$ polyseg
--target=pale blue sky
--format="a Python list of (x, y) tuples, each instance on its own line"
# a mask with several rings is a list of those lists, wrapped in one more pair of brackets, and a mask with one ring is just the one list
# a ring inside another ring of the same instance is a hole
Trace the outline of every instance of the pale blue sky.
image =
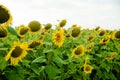
[(10, 10), (12, 14), (13, 18), (13, 27), (18, 25), (23, 24), (27, 25), (30, 21), (34, 20), (38, 20), (42, 24), (49, 23), (47, 22), (54, 24), (54, 25), (58, 23), (57, 20), (67, 19), (68, 24), (67, 22), (66, 28), (70, 27), (73, 24), (77, 24), (83, 27), (84, 28), (93, 28), (96, 26), (100, 26), (105, 29), (120, 29), (120, 0), (0, 0), (0, 4), (7, 6)]

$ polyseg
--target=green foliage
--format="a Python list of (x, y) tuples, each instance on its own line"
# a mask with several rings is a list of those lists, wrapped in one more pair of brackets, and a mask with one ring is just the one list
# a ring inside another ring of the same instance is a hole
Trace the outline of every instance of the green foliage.
[[(10, 34), (4, 39), (0, 39), (0, 80), (2, 79), (9, 80), (118, 80), (120, 79), (119, 74), (120, 76), (120, 40), (113, 39), (111, 38), (109, 42), (105, 44), (99, 44), (100, 40), (101, 40), (107, 35), (113, 36), (111, 35), (113, 34), (106, 33), (105, 35), (101, 36), (98, 35), (101, 30), (96, 31), (92, 30), (89, 30), (89, 31), (86, 29), (81, 30), (81, 33), (79, 37), (75, 39), (73, 39), (70, 37), (65, 37), (65, 39), (63, 45), (60, 47), (55, 46), (52, 38), (53, 32), (56, 30), (52, 29), (51, 29), (42, 34), (42, 32), (38, 33), (35, 34), (30, 32), (26, 33), (24, 38), (20, 38), (18, 34), (17, 33), (16, 29), (11, 28), (13, 27), (8, 27), (8, 31)], [(29, 45), (30, 42), (34, 40), (39, 40), (43, 42), (44, 43), (35, 48), (30, 50), (28, 48), (27, 53), (27, 55), (23, 58), (21, 62), (17, 63), (19, 64), (15, 66), (13, 66), (10, 64), (10, 60), (6, 61), (5, 62), (5, 57), (11, 49), (13, 47), (13, 43), (15, 42), (19, 42), (21, 43), (25, 42)], [(72, 51), (78, 46), (79, 46), (82, 45), (84, 46), (84, 55), (80, 57), (76, 58), (72, 56)], [(92, 69), (91, 73), (85, 73), (84, 68), (85, 62), (92, 67)], [(86, 51), (88, 45), (93, 42), (94, 44), (93, 48), (89, 51)], [(67, 29), (64, 35), (70, 35), (70, 32), (71, 28), (69, 29)], [(89, 41), (87, 41), (88, 37), (93, 36), (94, 34), (95, 38)], [(42, 36), (44, 36), (43, 40), (39, 38)], [(88, 61), (87, 59), (86, 61), (86, 57), (89, 57)], [(117, 54), (112, 54), (115, 52)]]

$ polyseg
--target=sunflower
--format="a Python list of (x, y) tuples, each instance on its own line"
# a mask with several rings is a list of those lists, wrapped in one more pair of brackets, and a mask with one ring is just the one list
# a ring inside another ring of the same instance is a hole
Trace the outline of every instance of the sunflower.
[(86, 39), (86, 43), (87, 42), (91, 41), (95, 39), (96, 35), (92, 35)]
[(6, 27), (2, 26), (0, 26), (0, 39), (2, 39), (6, 37), (7, 37), (8, 32)]
[(108, 35), (107, 36), (100, 40), (99, 44), (107, 44), (110, 40), (111, 37)]
[(25, 25), (20, 25), (18, 29), (18, 33), (22, 39), (23, 38), (24, 38), (26, 33), (28, 32), (29, 28), (25, 27)]
[(48, 23), (44, 25), (44, 29), (47, 30), (49, 30), (52, 26), (52, 24), (50, 23)]
[(112, 39), (120, 40), (120, 30), (117, 30), (113, 32)]
[(70, 27), (73, 28), (77, 27), (77, 24), (74, 24)]
[(91, 73), (93, 68), (92, 67), (91, 65), (85, 64), (84, 65), (84, 71), (86, 74)]
[(99, 30), (100, 28), (100, 26), (96, 26), (96, 29), (95, 27), (94, 32)]
[(94, 46), (94, 43), (93, 42), (91, 43), (87, 46), (85, 51), (88, 52), (90, 52)]
[(81, 32), (81, 27), (74, 27), (76, 28), (72, 28), (71, 32), (71, 36), (73, 39), (78, 38)]
[(106, 30), (102, 30), (99, 32), (99, 36), (104, 36), (106, 34)]
[(39, 40), (35, 40), (31, 42), (30, 42), (28, 46), (28, 50), (32, 50), (39, 46), (39, 45), (43, 44), (43, 42)]
[(64, 34), (64, 30), (58, 30), (54, 31), (52, 38), (55, 45), (59, 47), (61, 47), (64, 42), (65, 37)]
[(89, 56), (88, 55), (85, 59), (85, 63), (86, 65), (89, 59)]
[(12, 17), (9, 10), (4, 6), (2, 5), (0, 5), (0, 26), (8, 27), (11, 23), (12, 25)]
[(84, 55), (84, 46), (82, 45), (78, 46), (72, 51), (72, 56), (76, 58), (80, 57)]
[(59, 24), (60, 27), (64, 27), (65, 26), (67, 22), (66, 19), (65, 19), (61, 20), (61, 22)]
[(107, 60), (111, 60), (117, 56), (119, 54), (115, 52), (112, 52), (111, 55), (106, 58)]
[(28, 26), (31, 32), (36, 33), (40, 32), (41, 28), (41, 26), (40, 22), (36, 21), (33, 21), (29, 22)]
[(10, 58), (11, 64), (11, 65), (15, 65), (14, 66), (18, 64), (19, 61), (22, 61), (22, 57), (23, 58), (27, 55), (27, 51), (26, 51), (28, 48), (27, 43), (21, 43), (23, 44), (17, 43), (15, 42), (13, 47), (12, 48), (5, 57), (5, 59), (7, 62)]

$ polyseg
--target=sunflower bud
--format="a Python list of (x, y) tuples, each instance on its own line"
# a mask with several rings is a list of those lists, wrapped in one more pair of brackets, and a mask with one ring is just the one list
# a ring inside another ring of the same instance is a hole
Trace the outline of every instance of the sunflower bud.
[(28, 26), (30, 29), (30, 31), (36, 33), (34, 32), (39, 32), (41, 29), (41, 24), (37, 21), (31, 21), (28, 25)]
[(67, 22), (66, 19), (64, 19), (60, 22), (59, 26), (60, 24), (60, 27), (64, 27), (65, 26)]
[(45, 30), (49, 30), (52, 26), (52, 25), (53, 24), (49, 23), (45, 25)]
[(79, 37), (79, 36), (81, 32), (80, 27), (76, 27), (72, 29), (71, 34), (72, 37), (75, 38)]

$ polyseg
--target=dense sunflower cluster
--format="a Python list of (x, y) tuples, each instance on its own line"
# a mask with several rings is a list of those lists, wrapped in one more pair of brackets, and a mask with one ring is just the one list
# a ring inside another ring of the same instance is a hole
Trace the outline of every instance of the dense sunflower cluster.
[(67, 23), (67, 19), (59, 20), (58, 24), (56, 24), (54, 29), (52, 29), (53, 25), (51, 23), (41, 24), (39, 21), (35, 20), (31, 21), (26, 25), (22, 24), (15, 28), (15, 29), (9, 26), (12, 26), (12, 17), (10, 12), (7, 8), (2, 5), (0, 5), (0, 80), (4, 79), (5, 80), (17, 80), (15, 79), (22, 80), (71, 80), (119, 80), (120, 70), (120, 30), (109, 30), (103, 29), (99, 26), (97, 26), (93, 29), (82, 29), (82, 26), (80, 26), (76, 24), (71, 25), (68, 29), (65, 28)]

